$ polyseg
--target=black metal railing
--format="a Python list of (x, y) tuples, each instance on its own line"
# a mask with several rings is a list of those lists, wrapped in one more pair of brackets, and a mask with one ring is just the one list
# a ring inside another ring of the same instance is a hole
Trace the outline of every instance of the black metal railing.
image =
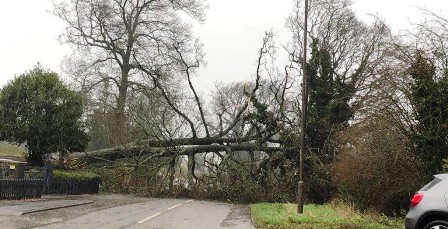
[(39, 198), (44, 194), (69, 195), (92, 194), (96, 194), (99, 192), (100, 178), (85, 178), (81, 179), (77, 178), (69, 179), (53, 178), (53, 169), (51, 165), (47, 165), (43, 167), (34, 167), (21, 164), (17, 164), (12, 172), (8, 166), (4, 166), (0, 171), (0, 199), (16, 199)]
[(94, 178), (96, 179), (79, 180), (65, 179), (53, 179), (49, 188), (49, 194), (64, 195), (69, 195), (92, 194), (97, 194), (99, 190), (100, 179), (98, 178)]
[(41, 198), (42, 193), (43, 189), (43, 184), (42, 186), (43, 180), (41, 179), (0, 179), (0, 199), (22, 199)]

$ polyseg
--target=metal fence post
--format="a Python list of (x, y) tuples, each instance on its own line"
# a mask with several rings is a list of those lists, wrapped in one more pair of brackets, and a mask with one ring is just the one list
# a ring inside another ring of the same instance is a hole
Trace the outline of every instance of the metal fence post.
[(47, 194), (48, 186), (48, 164), (46, 164), (43, 169), (43, 177), (42, 192), (43, 194)]
[(45, 194), (51, 194), (51, 187), (53, 176), (53, 168), (51, 164), (47, 164), (45, 168), (46, 173), (45, 182), (46, 185)]
[(20, 163), (15, 166), (16, 168), (17, 175), (17, 179), (22, 179), (26, 178), (24, 176), (24, 164), (22, 163)]

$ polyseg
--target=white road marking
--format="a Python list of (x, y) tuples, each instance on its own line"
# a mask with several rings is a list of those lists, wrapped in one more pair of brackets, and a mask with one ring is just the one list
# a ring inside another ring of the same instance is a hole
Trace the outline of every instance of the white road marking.
[(157, 213), (140, 221), (137, 223), (140, 224), (149, 220), (161, 214), (162, 214), (162, 212), (158, 212), (160, 213)]
[[(162, 214), (162, 212), (158, 212), (160, 213), (157, 213), (146, 218), (138, 222), (138, 224), (144, 223), (145, 222), (149, 220)], [(182, 205), (182, 203), (181, 203), (179, 204), (178, 204), (168, 208), (168, 210), (171, 210)], [(189, 203), (193, 201), (194, 200), (189, 200), (184, 203)]]
[(182, 205), (182, 203), (181, 203), (179, 204), (178, 204), (168, 208), (168, 210), (171, 210)]

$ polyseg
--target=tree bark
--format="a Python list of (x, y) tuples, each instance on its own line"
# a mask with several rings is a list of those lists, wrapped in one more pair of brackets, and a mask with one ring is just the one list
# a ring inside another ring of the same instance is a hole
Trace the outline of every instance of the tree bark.
[(169, 165), (169, 171), (170, 175), (169, 173), (170, 178), (169, 183), (169, 192), (172, 193), (173, 191), (173, 187), (175, 176), (175, 169), (176, 161), (176, 157), (173, 157), (170, 162)]
[(127, 98), (127, 93), (129, 85), (128, 79), (129, 73), (129, 68), (124, 67), (122, 68), (121, 77), (121, 81), (119, 87), (119, 92), (117, 100), (116, 115), (116, 124), (114, 128), (115, 143), (114, 145), (120, 144), (124, 144), (126, 141), (126, 136), (123, 134), (127, 131), (124, 131), (126, 126), (126, 117), (125, 113)]

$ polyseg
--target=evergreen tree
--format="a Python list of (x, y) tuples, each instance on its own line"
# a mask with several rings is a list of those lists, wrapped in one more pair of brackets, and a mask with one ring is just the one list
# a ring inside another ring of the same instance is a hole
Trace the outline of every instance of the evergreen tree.
[(440, 172), (442, 168), (442, 160), (447, 157), (448, 149), (448, 74), (444, 74), (439, 80), (436, 76), (436, 69), (432, 61), (426, 58), (423, 52), (418, 52), (414, 61), (409, 69), (410, 76), (413, 80), (411, 88), (411, 103), (414, 109), (416, 122), (414, 129), (414, 134), (413, 138), (417, 153), (423, 161), (427, 170), (428, 175)]
[(17, 77), (3, 88), (0, 93), (0, 140), (3, 140), (25, 144), (28, 150), (27, 161), (32, 165), (42, 166), (46, 156), (52, 153), (65, 153), (84, 150), (87, 144), (88, 138), (84, 130), (84, 124), (82, 118), (82, 112), (83, 110), (81, 97), (66, 87), (55, 73), (43, 70), (39, 65), (36, 68), (29, 72)]
[(311, 57), (308, 64), (309, 88), (309, 94), (307, 132), (307, 139), (308, 147), (318, 155), (319, 159), (326, 163), (331, 162), (333, 154), (331, 144), (334, 133), (340, 130), (348, 124), (348, 121), (353, 117), (353, 112), (349, 102), (354, 93), (354, 88), (350, 81), (349, 83), (345, 82), (334, 72), (332, 64), (332, 56), (328, 50), (319, 46), (318, 41), (314, 40), (312, 44), (312, 50)]
[(347, 82), (335, 73), (332, 64), (332, 56), (328, 49), (319, 45), (318, 40), (314, 39), (311, 46), (311, 56), (307, 68), (309, 80), (309, 90), (308, 115), (306, 137), (307, 147), (311, 153), (306, 158), (305, 171), (309, 184), (307, 196), (315, 203), (323, 203), (332, 198), (333, 193), (336, 189), (333, 183), (332, 175), (327, 165), (333, 161), (335, 153), (334, 141), (335, 133), (341, 130), (348, 125), (348, 121), (352, 118), (353, 112), (349, 102), (354, 93), (353, 80)]

